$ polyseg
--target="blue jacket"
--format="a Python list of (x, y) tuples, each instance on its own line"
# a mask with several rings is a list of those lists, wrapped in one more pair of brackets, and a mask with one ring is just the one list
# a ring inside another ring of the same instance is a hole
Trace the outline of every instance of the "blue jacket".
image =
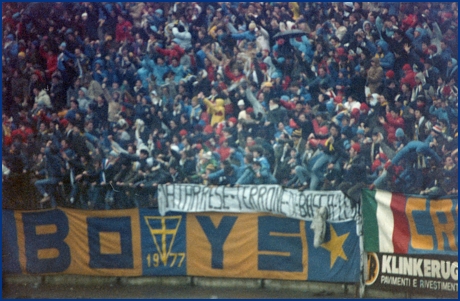
[(377, 53), (376, 56), (379, 58), (381, 67), (386, 71), (393, 69), (394, 64), (395, 60), (395, 57), (393, 53), (389, 51), (389, 47), (387, 42), (383, 40), (377, 40), (376, 45), (382, 48), (382, 54)]

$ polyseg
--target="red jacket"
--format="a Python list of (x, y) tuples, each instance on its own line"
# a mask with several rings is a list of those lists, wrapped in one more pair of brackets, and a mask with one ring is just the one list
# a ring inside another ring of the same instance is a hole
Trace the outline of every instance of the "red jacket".
[(383, 126), (387, 133), (387, 139), (389, 143), (393, 144), (393, 142), (397, 140), (396, 139), (395, 133), (398, 127), (399, 128), (404, 129), (404, 119), (400, 116), (395, 117), (397, 118), (393, 118), (393, 117), (389, 111), (386, 115), (386, 122)]
[(41, 56), (45, 59), (46, 59), (47, 70), (46, 70), (49, 75), (50, 77), (52, 73), (57, 70), (57, 55), (53, 54), (51, 55), (43, 49), (43, 45), (39, 47), (39, 52)]
[(185, 54), (185, 50), (178, 45), (174, 45), (173, 48), (169, 49), (156, 48), (156, 51), (161, 54), (168, 57), (170, 62), (172, 58), (176, 58), (179, 60)]
[(21, 138), (23, 143), (27, 142), (27, 138), (28, 136), (33, 134), (33, 130), (31, 128), (27, 128), (27, 126), (24, 131), (19, 128), (13, 131), (12, 132), (11, 136), (13, 140), (14, 140), (16, 136), (20, 136)]
[(115, 31), (116, 37), (116, 42), (122, 42), (126, 39), (130, 42), (132, 42), (134, 40), (132, 35), (131, 32), (132, 24), (128, 21), (127, 20), (121, 23), (117, 23), (116, 28), (116, 33)]

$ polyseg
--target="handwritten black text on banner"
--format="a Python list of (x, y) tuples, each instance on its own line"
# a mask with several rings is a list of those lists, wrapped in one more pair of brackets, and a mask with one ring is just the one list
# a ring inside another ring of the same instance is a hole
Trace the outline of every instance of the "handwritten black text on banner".
[(223, 186), (213, 187), (209, 187), (201, 185), (174, 184), (172, 185), (159, 185), (159, 210), (162, 215), (169, 211), (186, 212), (204, 212), (208, 211), (223, 212), (264, 212), (283, 215), (292, 218), (311, 221), (317, 208), (324, 207), (328, 208), (328, 221), (347, 221), (353, 219), (355, 215), (355, 210), (351, 207), (349, 199), (344, 196), (340, 191), (307, 191), (301, 192), (291, 189), (284, 189), (280, 186), (276, 185), (252, 185), (236, 187), (227, 187)]

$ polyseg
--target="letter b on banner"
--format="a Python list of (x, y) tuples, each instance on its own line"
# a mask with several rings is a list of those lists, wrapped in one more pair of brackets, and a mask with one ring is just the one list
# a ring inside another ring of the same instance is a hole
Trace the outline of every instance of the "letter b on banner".
[(69, 232), (68, 220), (65, 214), (60, 210), (53, 210), (45, 212), (23, 213), (22, 218), (24, 227), (26, 262), (26, 270), (30, 273), (52, 273), (63, 272), (70, 266), (71, 260), (69, 246), (64, 241)]

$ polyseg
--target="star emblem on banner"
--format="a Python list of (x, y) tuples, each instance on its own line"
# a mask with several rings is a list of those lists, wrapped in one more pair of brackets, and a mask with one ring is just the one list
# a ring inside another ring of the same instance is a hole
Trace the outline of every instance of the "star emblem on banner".
[(337, 234), (335, 230), (331, 224), (330, 226), (330, 230), (331, 236), (329, 241), (322, 244), (321, 243), (321, 247), (322, 247), (330, 252), (330, 268), (332, 268), (336, 261), (338, 257), (340, 257), (345, 260), (349, 260), (348, 259), (343, 249), (343, 245), (349, 234), (350, 233), (346, 233), (340, 236), (337, 236)]

